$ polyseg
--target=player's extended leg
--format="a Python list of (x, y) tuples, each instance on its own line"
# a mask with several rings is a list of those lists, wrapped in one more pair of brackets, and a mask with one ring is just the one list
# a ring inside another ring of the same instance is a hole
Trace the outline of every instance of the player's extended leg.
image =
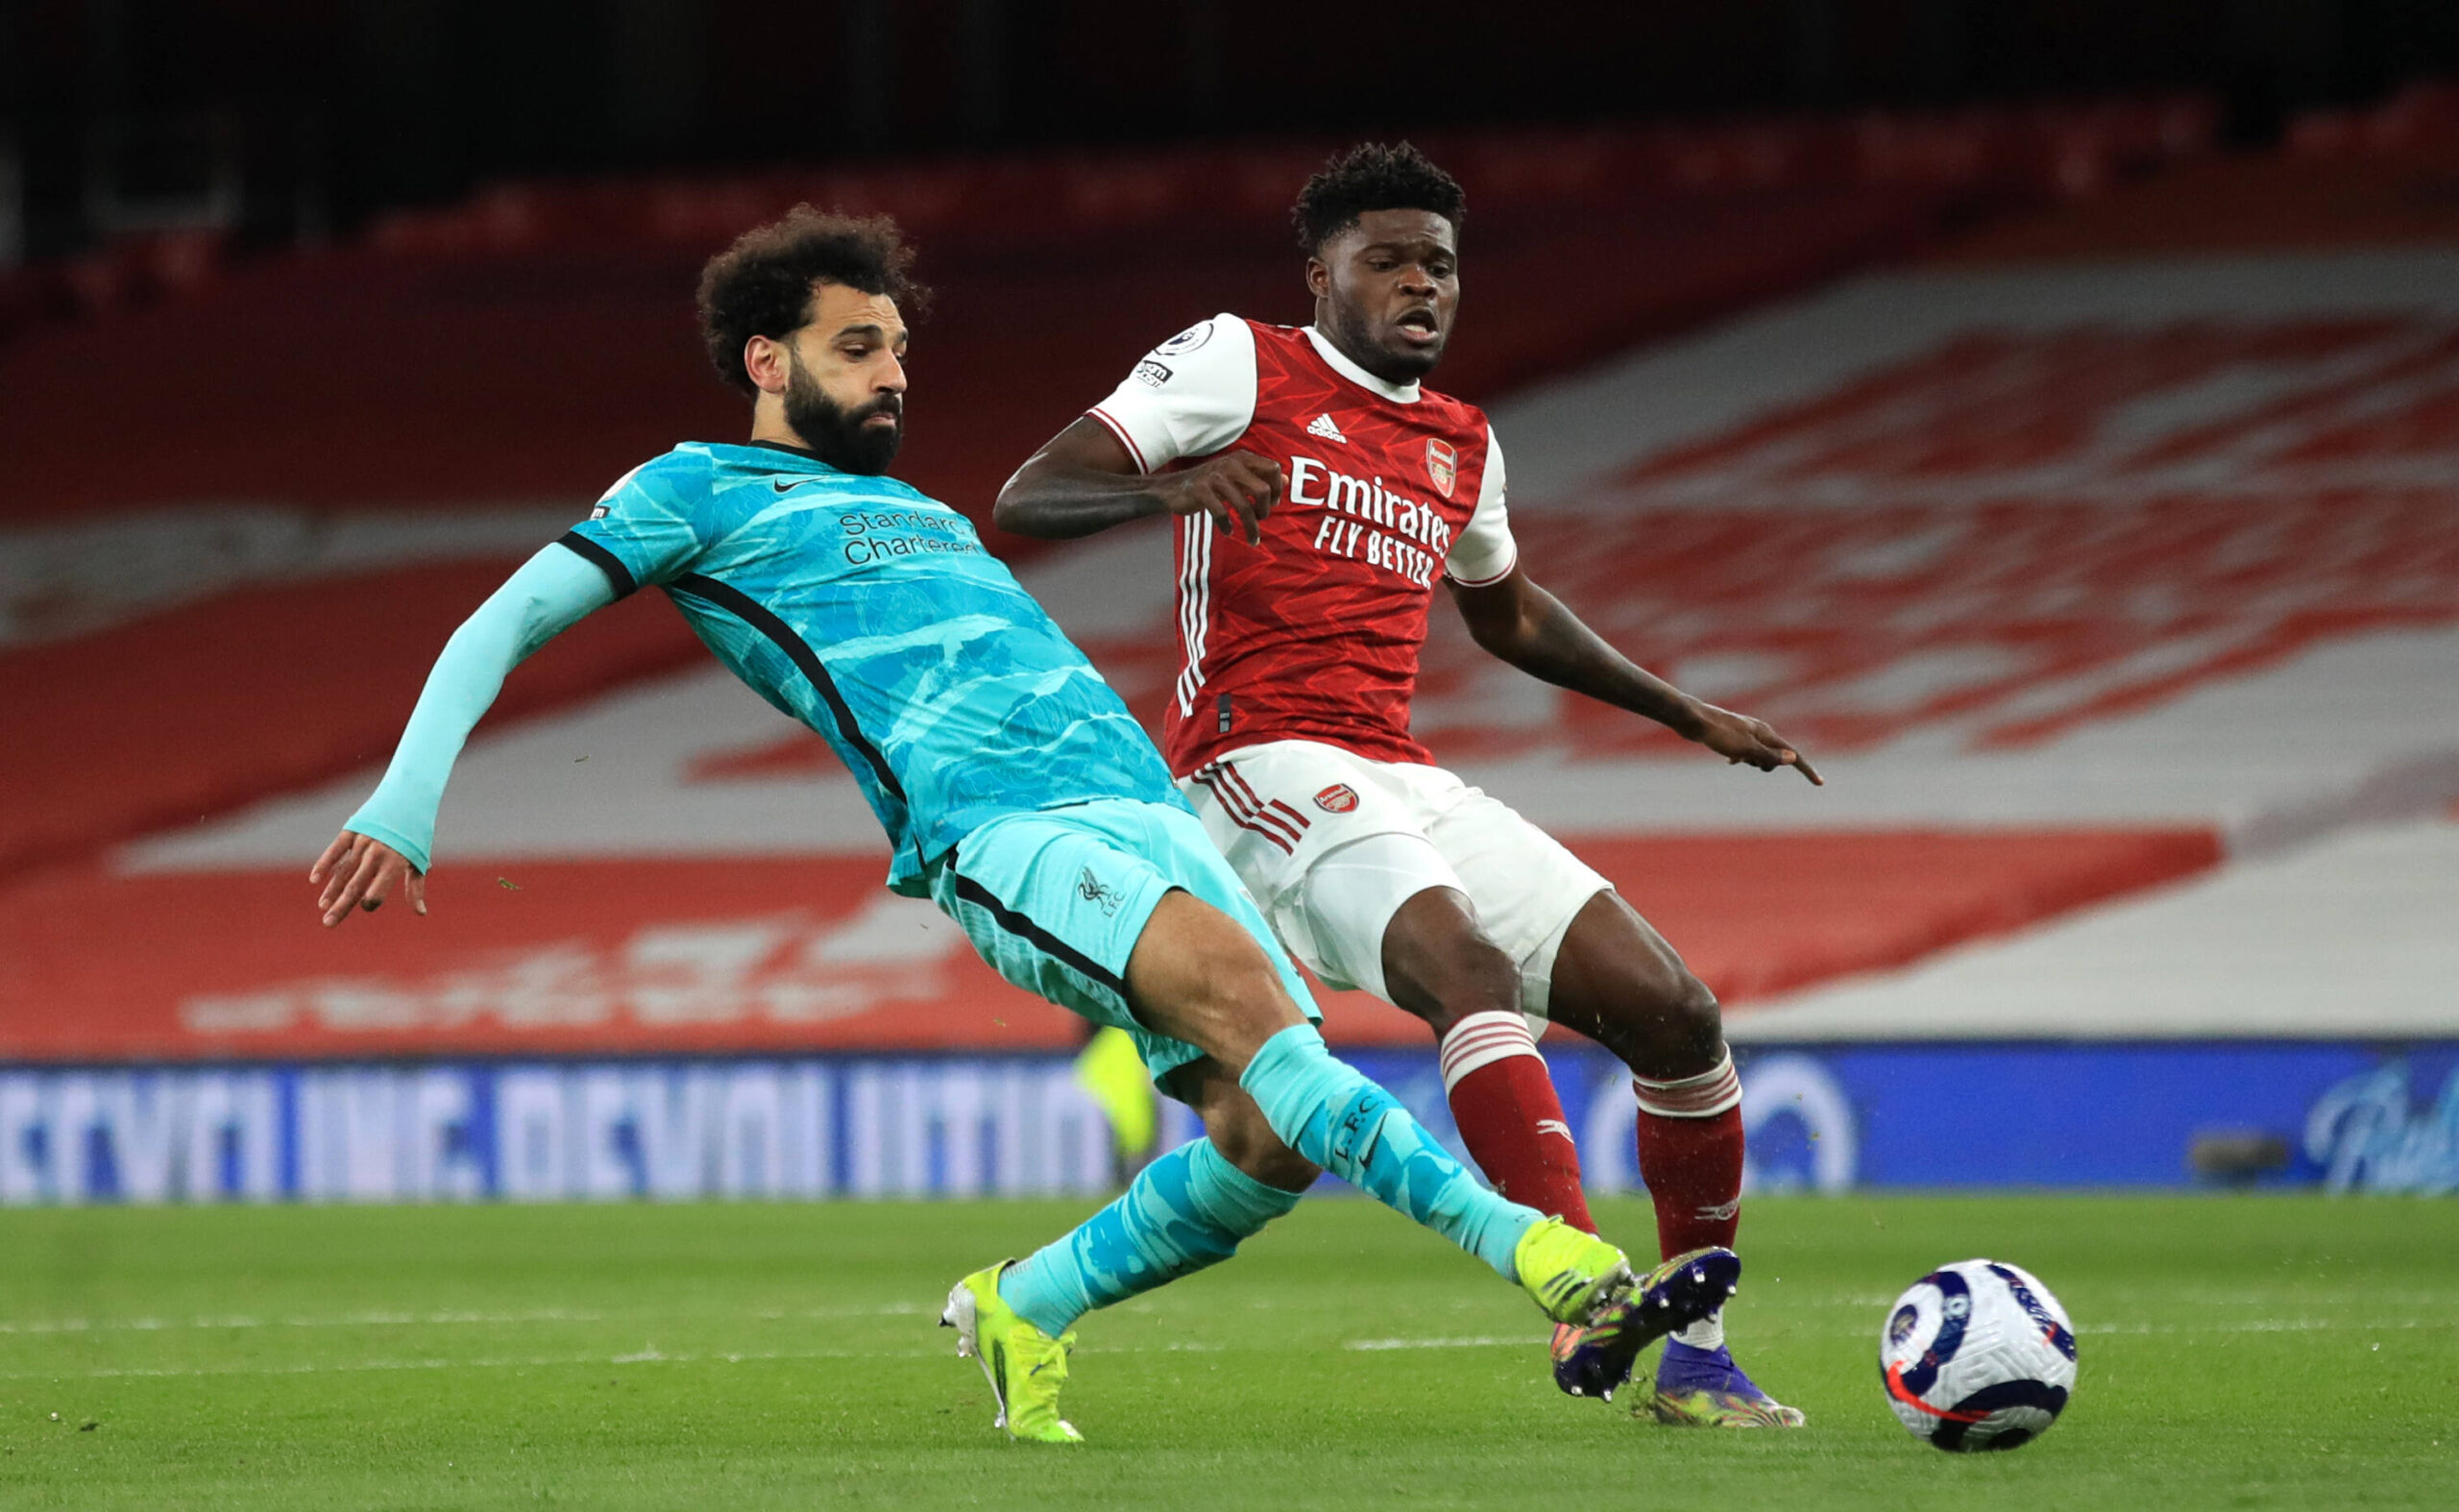
[(1083, 1314), (1226, 1258), (1242, 1239), (1289, 1207), (1325, 1167), (1484, 1260), (1507, 1280), (1522, 1280), (1522, 1242), (1542, 1215), (1479, 1186), (1389, 1093), (1328, 1053), (1285, 988), (1282, 973), (1247, 927), (1182, 890), (1159, 901), (1136, 944), (1125, 978), (1139, 1017), (1156, 1033), (1203, 1049), (1205, 1056), (1171, 1072), (1168, 1087), (1202, 1112), (1209, 1134), (1153, 1162), (1120, 1200), (1064, 1238), (1008, 1270), (1000, 1292), (1019, 1314), (1056, 1337)]
[(942, 1321), (960, 1329), (961, 1351), (980, 1356), (1000, 1403), (1000, 1423), (1018, 1437), (1054, 1443), (1080, 1439), (1056, 1409), (1078, 1317), (1228, 1258), (1242, 1240), (1289, 1208), (1326, 1166), (1519, 1281), (1557, 1321), (1586, 1321), (1619, 1300), (1631, 1280), (1619, 1250), (1481, 1188), (1385, 1090), (1332, 1057), (1281, 985), (1278, 969), (1245, 928), (1185, 891), (1171, 891), (1154, 909), (1125, 973), (1131, 999), (1154, 1031), (1207, 1051), (1171, 1075), (1170, 1087), (1204, 1113), (1208, 1133), (1149, 1164), (1121, 1197), (1075, 1230), (1022, 1261), (979, 1272), (958, 1284)]
[[(998, 821), (969, 838), (934, 884), (935, 895), (1008, 979), (1139, 1036), (1149, 1061), (1170, 1069), (1195, 1061), (1220, 1067), (1216, 1133), (1149, 1166), (1127, 1194), (1071, 1235), (1020, 1264), (980, 1271), (959, 1284), (942, 1320), (960, 1329), (960, 1350), (982, 1358), (1011, 1432), (1051, 1442), (1078, 1437), (1056, 1412), (1074, 1316), (1219, 1260), (1287, 1204), (1318, 1166), (1327, 1167), (1485, 1259), (1557, 1317), (1590, 1319), (1629, 1287), (1628, 1266), (1614, 1248), (1480, 1188), (1383, 1089), (1329, 1056), (1300, 1005), (1304, 989), (1236, 882), (1189, 815), (1156, 805), (1096, 804)], [(1188, 893), (1187, 885), (1217, 894), (1220, 908)]]
[[(1732, 1248), (1738, 1232), (1744, 1144), (1741, 1111), (1741, 1093), (1714, 994), (1689, 971), (1671, 946), (1618, 894), (1607, 890), (1593, 896), (1573, 918), (1552, 964), (1548, 1017), (1601, 1043), (1631, 1069), (1638, 1106), (1636, 1139), (1640, 1169), (1655, 1207), (1662, 1253), (1669, 1256), (1705, 1246)], [(1798, 1426), (1802, 1414), (1767, 1399), (1730, 1360), (1719, 1311), (1671, 1335), (1660, 1366), (1652, 1409), (1664, 1421), (1732, 1426)]]
[(1514, 1252), (1544, 1215), (1484, 1188), (1440, 1146), (1390, 1093), (1332, 1055), (1292, 998), (1282, 967), (1260, 940), (1261, 920), (1245, 923), (1186, 892), (1173, 892), (1156, 908), (1131, 960), (1127, 979), (1138, 1017), (1155, 1033), (1193, 1045), (1232, 1075), (1279, 1143), (1308, 1162), (1330, 1171), (1476, 1256), (1508, 1280), (1522, 1280)]

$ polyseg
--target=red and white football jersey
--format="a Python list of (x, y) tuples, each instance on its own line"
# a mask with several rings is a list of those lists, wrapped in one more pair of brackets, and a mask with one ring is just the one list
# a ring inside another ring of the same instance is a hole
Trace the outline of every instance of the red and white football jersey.
[(1445, 395), (1385, 382), (1358, 367), (1314, 329), (1266, 326), (1225, 313), (1163, 342), (1090, 414), (1112, 430), (1146, 473), (1239, 448), (1279, 462), (1287, 486), (1254, 548), (1198, 514), (1179, 521), (1176, 551), (1179, 625), (1185, 659), (1166, 711), (1164, 751), (1181, 777), (1227, 751), (1273, 740), (1323, 741), (1376, 761), (1431, 762), (1409, 733), (1410, 709), (1433, 586), (1439, 574), (1473, 587), (1500, 580), (1517, 563), (1506, 514), (1503, 461), (1482, 411)]

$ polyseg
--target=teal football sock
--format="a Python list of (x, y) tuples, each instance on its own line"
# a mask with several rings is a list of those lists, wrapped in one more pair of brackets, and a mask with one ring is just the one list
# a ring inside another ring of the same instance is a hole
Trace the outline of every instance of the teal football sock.
[(1085, 1312), (1122, 1301), (1230, 1257), (1241, 1241), (1298, 1205), (1300, 1194), (1272, 1187), (1236, 1169), (1208, 1140), (1199, 1137), (1148, 1163), (1122, 1196), (1069, 1233), (1001, 1273), (999, 1294), (1016, 1312), (1051, 1337), (1059, 1336)]
[(1447, 1153), (1390, 1093), (1328, 1053), (1317, 1030), (1300, 1024), (1279, 1032), (1261, 1047), (1240, 1079), (1279, 1138), (1296, 1152), (1483, 1259), (1506, 1280), (1518, 1280), (1512, 1256), (1520, 1238), (1542, 1215), (1487, 1189)]

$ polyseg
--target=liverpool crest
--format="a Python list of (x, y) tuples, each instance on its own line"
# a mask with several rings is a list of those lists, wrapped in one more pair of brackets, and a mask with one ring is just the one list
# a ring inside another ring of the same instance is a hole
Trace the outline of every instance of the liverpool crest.
[(1438, 439), (1429, 439), (1426, 445), (1426, 464), (1429, 476), (1435, 488), (1447, 499), (1452, 497), (1456, 476), (1456, 452), (1450, 445)]

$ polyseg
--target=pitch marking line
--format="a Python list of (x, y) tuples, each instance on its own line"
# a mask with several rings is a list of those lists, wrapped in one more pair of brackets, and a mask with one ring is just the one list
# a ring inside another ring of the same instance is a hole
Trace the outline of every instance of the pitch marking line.
[(510, 1369), (621, 1366), (645, 1364), (730, 1364), (834, 1359), (937, 1358), (943, 1352), (936, 1350), (878, 1351), (741, 1352), (702, 1354), (667, 1354), (651, 1347), (640, 1352), (610, 1356), (604, 1353), (466, 1359), (384, 1359), (332, 1363), (260, 1364), (198, 1367), (117, 1367), (77, 1372), (46, 1371), (0, 1373), (0, 1380), (143, 1378), (370, 1373), (467, 1369)]
[[(333, 1363), (312, 1362), (188, 1367), (110, 1367), (81, 1371), (0, 1371), (0, 1380), (152, 1378), (402, 1372), (464, 1369), (475, 1370), (657, 1365), (700, 1365), (834, 1360), (934, 1359), (950, 1356), (945, 1349), (775, 1351), (668, 1353), (651, 1344), (639, 1351), (611, 1355), (599, 1353), (464, 1359), (380, 1359)], [(1132, 1346), (1093, 1351), (1098, 1353), (1216, 1353), (1229, 1348), (1218, 1344), (1175, 1342), (1157, 1346)], [(911, 1313), (919, 1309), (899, 1305), (897, 1313)]]
[[(667, 1312), (620, 1314), (554, 1308), (500, 1312), (447, 1311), (426, 1312), (372, 1311), (326, 1317), (200, 1316), (184, 1320), (149, 1317), (96, 1320), (81, 1318), (0, 1321), (0, 1335), (43, 1335), (116, 1331), (222, 1330), (273, 1328), (303, 1329), (447, 1325), (520, 1325), (545, 1323), (600, 1323), (609, 1321), (684, 1319), (685, 1315)], [(894, 1303), (877, 1305), (761, 1311), (750, 1315), (759, 1321), (823, 1320), (916, 1315), (927, 1310), (918, 1303)]]

